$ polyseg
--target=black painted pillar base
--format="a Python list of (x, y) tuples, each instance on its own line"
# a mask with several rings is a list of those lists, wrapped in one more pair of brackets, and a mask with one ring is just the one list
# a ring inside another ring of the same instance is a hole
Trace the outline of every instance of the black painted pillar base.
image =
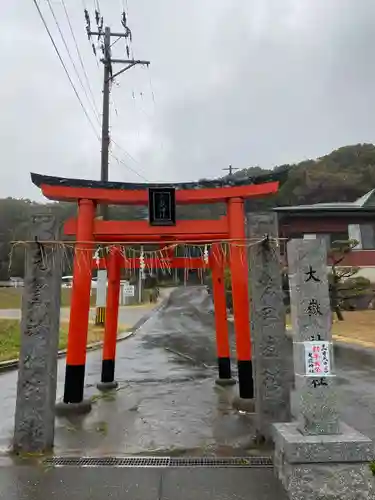
[(236, 381), (232, 378), (231, 373), (231, 361), (229, 357), (220, 357), (222, 358), (218, 358), (218, 367), (219, 377), (220, 378), (216, 379), (215, 383), (220, 386), (226, 386), (235, 385)]
[(114, 379), (115, 367), (115, 360), (102, 360), (102, 366), (101, 381), (97, 384), (97, 388), (104, 391), (113, 389), (117, 388), (118, 384)]
[(254, 385), (252, 365), (252, 360), (238, 360), (238, 370), (239, 392), (239, 397), (242, 399), (254, 399)]
[(91, 411), (91, 400), (83, 400), (85, 369), (85, 365), (68, 365), (67, 363), (66, 367), (64, 393), (63, 402), (57, 403), (55, 407), (56, 415), (61, 416), (72, 414), (84, 414)]
[(239, 360), (238, 365), (239, 396), (233, 400), (233, 407), (239, 410), (252, 413), (255, 411), (254, 388), (254, 384), (252, 368), (252, 360)]

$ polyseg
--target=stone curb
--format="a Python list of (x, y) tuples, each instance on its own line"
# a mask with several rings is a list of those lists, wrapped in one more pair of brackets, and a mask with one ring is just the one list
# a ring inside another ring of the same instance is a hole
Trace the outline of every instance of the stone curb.
[[(169, 299), (169, 295), (164, 298), (153, 308), (149, 310), (147, 314), (146, 314), (131, 327), (131, 331), (121, 334), (117, 338), (117, 342), (124, 340), (135, 334), (138, 329), (144, 324), (156, 313), (160, 310), (167, 305)], [(17, 369), (19, 360), (16, 359), (9, 360), (0, 362), (0, 373), (9, 371)], [(103, 341), (99, 341), (87, 345), (87, 351), (95, 350), (103, 346)], [(63, 349), (58, 351), (57, 357), (60, 358), (66, 356), (67, 349)]]

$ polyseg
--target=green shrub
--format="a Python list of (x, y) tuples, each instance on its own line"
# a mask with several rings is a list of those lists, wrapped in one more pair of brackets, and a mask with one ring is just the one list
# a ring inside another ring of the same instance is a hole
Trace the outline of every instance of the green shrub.
[[(367, 308), (373, 294), (372, 286), (370, 280), (364, 277), (357, 276), (355, 277), (351, 277), (341, 281), (337, 285), (337, 298), (340, 309), (345, 310), (367, 309)], [(332, 304), (333, 288), (333, 277), (330, 273), (328, 277), (330, 292), (331, 304), (333, 309), (334, 304)]]

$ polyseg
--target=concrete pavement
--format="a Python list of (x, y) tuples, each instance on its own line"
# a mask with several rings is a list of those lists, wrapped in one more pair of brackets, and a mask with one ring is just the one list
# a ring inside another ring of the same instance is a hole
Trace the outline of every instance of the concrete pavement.
[(11, 468), (0, 468), (0, 498), (5, 500), (44, 500), (48, 499), (67, 500), (212, 500), (288, 500), (284, 492), (274, 478), (272, 469), (160, 469), (88, 468), (77, 468), (73, 467), (50, 469), (45, 470), (37, 467), (20, 466)]

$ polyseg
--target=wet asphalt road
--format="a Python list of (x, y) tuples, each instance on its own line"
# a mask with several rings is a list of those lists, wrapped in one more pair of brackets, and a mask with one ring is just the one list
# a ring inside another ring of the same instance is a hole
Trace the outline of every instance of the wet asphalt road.
[[(106, 455), (138, 454), (153, 455), (238, 455), (251, 453), (250, 445), (253, 430), (250, 418), (232, 410), (230, 403), (232, 389), (223, 390), (215, 386), (216, 370), (216, 356), (211, 299), (203, 287), (175, 289), (164, 307), (155, 314), (137, 331), (136, 335), (118, 344), (116, 370), (119, 387), (116, 392), (102, 397), (95, 387), (100, 373), (101, 356), (99, 351), (90, 353), (88, 357), (86, 383), (86, 397), (97, 396), (90, 415), (71, 419), (56, 418), (55, 454)], [(7, 466), (0, 463), (0, 499), (21, 500), (41, 500), (47, 498), (78, 500), (126, 499), (137, 500), (176, 500), (212, 500), (286, 500), (284, 493), (274, 476), (272, 469), (188, 469), (163, 469), (83, 468), (71, 467), (50, 469), (26, 465)], [(0, 375), (0, 388), (4, 395), (0, 437), (3, 447), (9, 444), (12, 432), (16, 376), (16, 372)], [(64, 365), (64, 359), (59, 364), (59, 396), (63, 391)]]
[(370, 351), (366, 352), (361, 350), (342, 349), (335, 359), (337, 376), (336, 379), (342, 420), (369, 437), (375, 442), (375, 351)]
[[(86, 397), (96, 397), (91, 415), (72, 419), (56, 419), (55, 454), (102, 455), (144, 454), (149, 455), (243, 455), (257, 453), (251, 446), (253, 429), (250, 417), (236, 413), (230, 406), (231, 396), (237, 392), (236, 387), (224, 390), (215, 386), (216, 370), (216, 358), (212, 301), (202, 286), (175, 289), (164, 307), (155, 314), (137, 331), (136, 335), (118, 344), (116, 371), (119, 389), (108, 395), (102, 397), (95, 387), (100, 373), (101, 351), (89, 353), (88, 357), (86, 383)], [(27, 466), (0, 467), (0, 498), (38, 500), (47, 497), (76, 500), (110, 498), (139, 499), (215, 499), (284, 500), (284, 495), (269, 469), (191, 469), (173, 470), (97, 468), (93, 469), (62, 468), (45, 471)], [(339, 397), (343, 421), (375, 439), (375, 360), (350, 353), (346, 356), (338, 357), (336, 362)], [(3, 448), (9, 445), (12, 433), (15, 396), (16, 372), (0, 375), (0, 389), (2, 393), (2, 416), (0, 430), (0, 444)], [(58, 396), (62, 396), (65, 362), (61, 359), (59, 366), (59, 381)]]
[[(251, 440), (252, 432), (251, 420), (243, 415), (239, 415), (230, 407), (230, 392), (215, 387), (216, 369), (216, 356), (212, 309), (212, 301), (203, 287), (177, 289), (173, 292), (165, 306), (140, 328), (134, 337), (118, 345), (116, 364), (116, 376), (119, 386), (117, 392), (98, 398), (91, 414), (84, 419), (70, 420), (58, 419), (56, 430), (56, 453), (70, 451), (94, 455), (113, 454), (216, 454), (234, 454), (234, 449), (244, 450)], [(87, 395), (97, 395), (96, 384), (100, 370), (100, 352), (90, 355), (87, 373)]]
[[(216, 357), (212, 301), (204, 287), (188, 287), (175, 290), (164, 307), (150, 318), (137, 332), (134, 336), (117, 344), (116, 376), (120, 386), (116, 392), (103, 396), (96, 388), (101, 369), (101, 351), (89, 353), (87, 360), (85, 397), (96, 397), (92, 412), (87, 417), (56, 418), (55, 454), (111, 455), (148, 453), (155, 454), (210, 454), (229, 455), (245, 453), (251, 443), (253, 432), (251, 419), (234, 411), (230, 406), (231, 391), (235, 392), (236, 388), (224, 390), (215, 386), (216, 370)], [(9, 446), (12, 434), (17, 374), (13, 372), (0, 376), (0, 387), (3, 397), (3, 409), (0, 430), (0, 445), (3, 449)], [(58, 385), (58, 399), (62, 398), (65, 369), (65, 359), (59, 362)]]

